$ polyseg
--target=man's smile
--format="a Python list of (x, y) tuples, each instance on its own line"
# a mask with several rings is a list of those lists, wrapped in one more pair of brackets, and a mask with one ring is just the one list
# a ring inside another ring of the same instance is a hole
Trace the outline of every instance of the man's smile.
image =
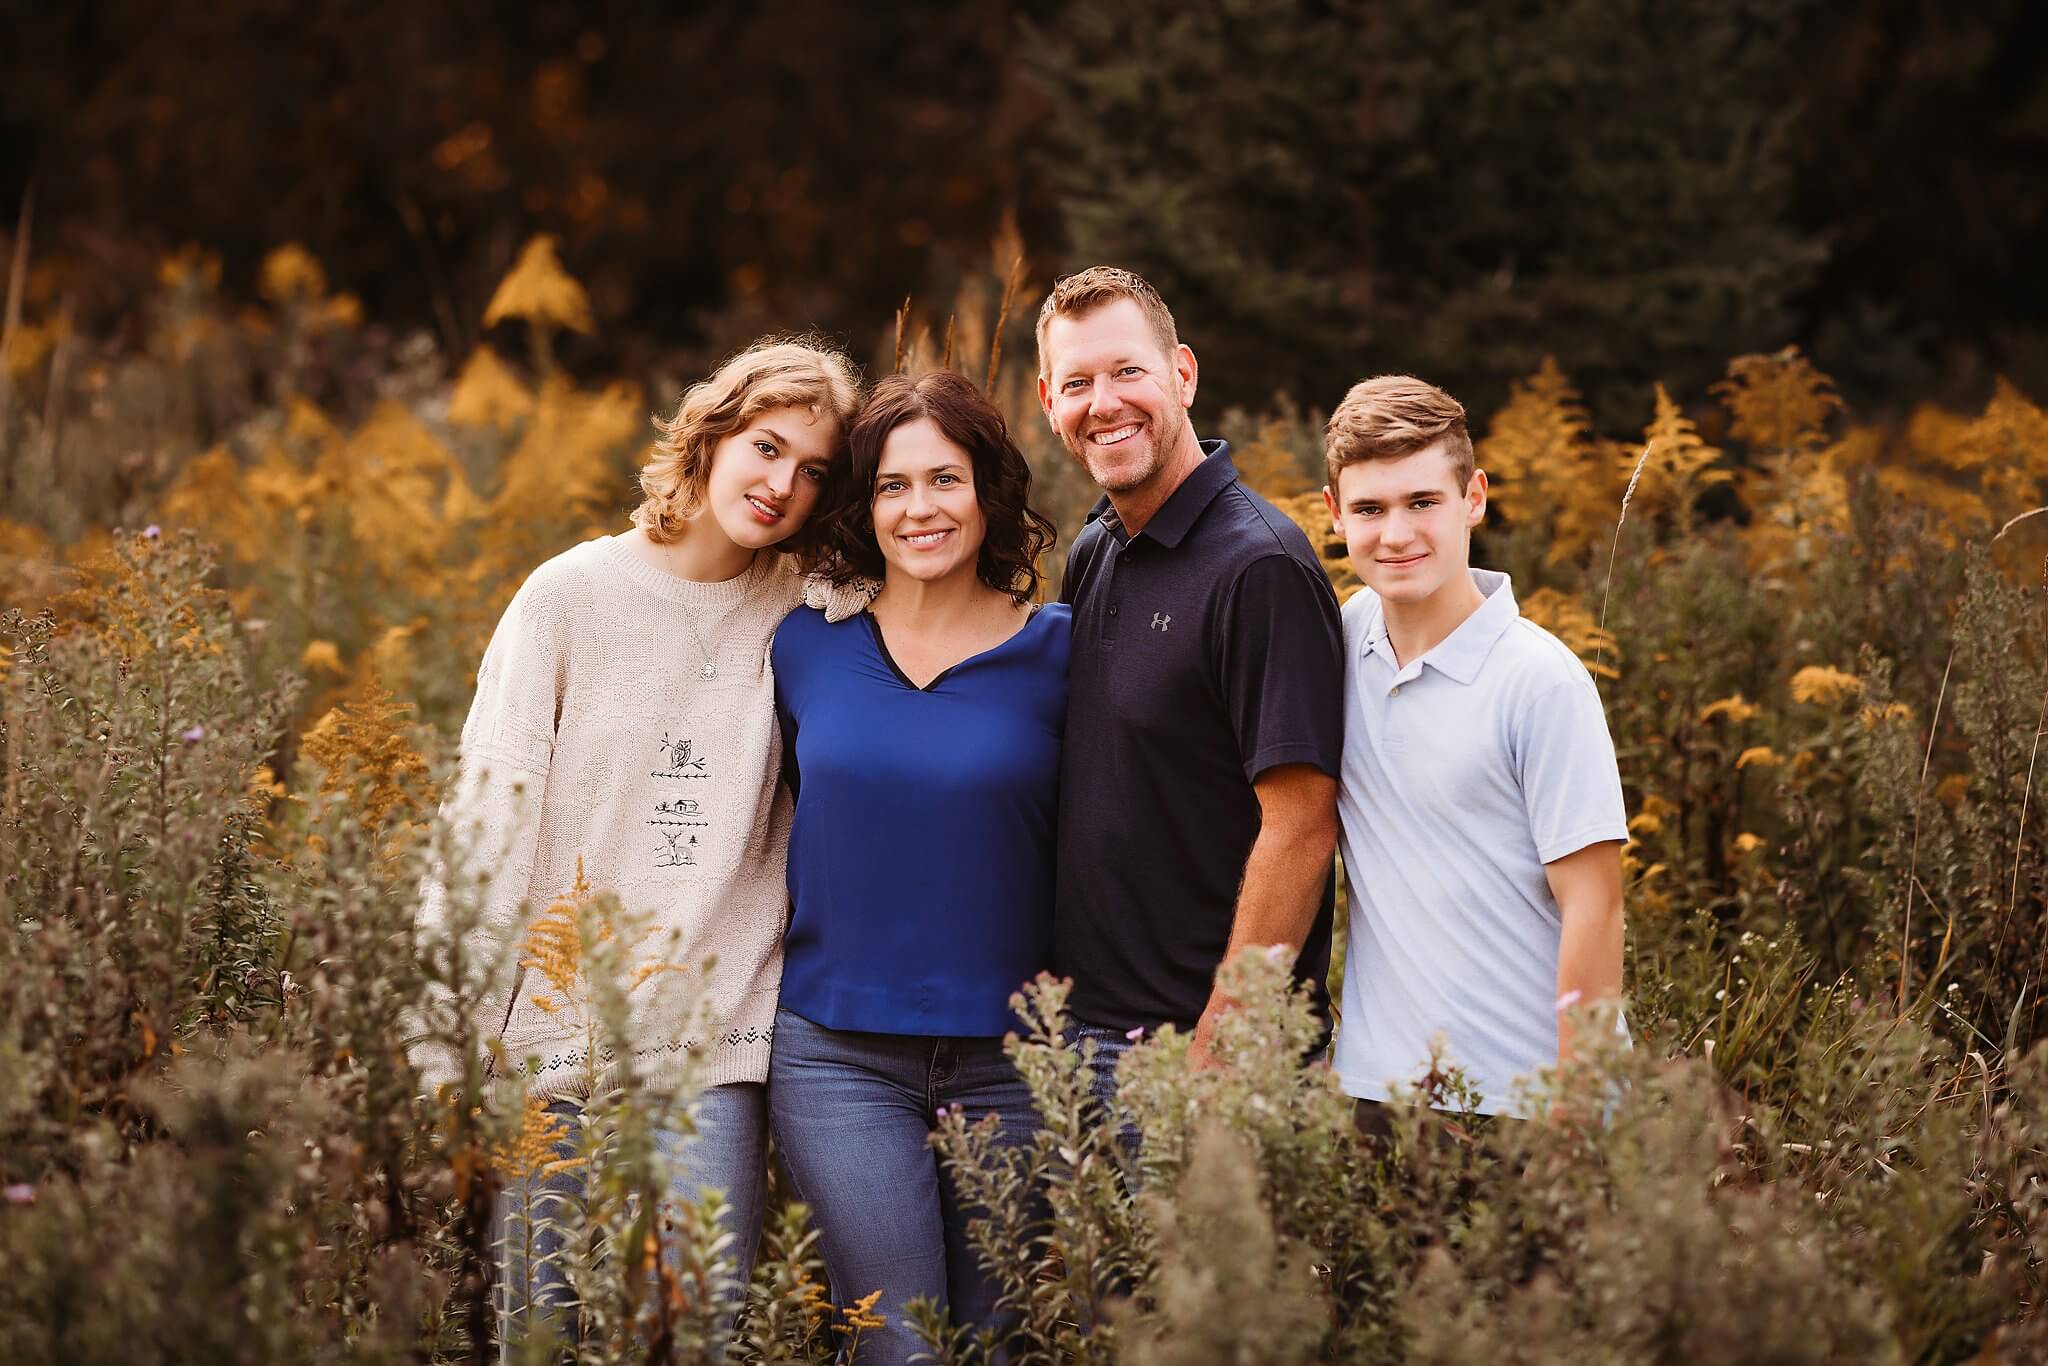
[(1104, 447), (1119, 444), (1141, 430), (1143, 424), (1133, 422), (1090, 434), (1089, 441), (1099, 447)]

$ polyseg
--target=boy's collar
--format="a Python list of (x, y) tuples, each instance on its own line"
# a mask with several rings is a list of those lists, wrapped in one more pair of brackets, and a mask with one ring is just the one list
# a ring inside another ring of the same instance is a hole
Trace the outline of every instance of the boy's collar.
[[(1441, 641), (1421, 656), (1419, 663), (1433, 668), (1462, 685), (1470, 685), (1477, 677), (1494, 645), (1520, 614), (1509, 574), (1475, 568), (1467, 570), (1483, 598), (1482, 604)], [(1385, 649), (1389, 660), (1393, 659), (1383, 604), (1372, 642), (1374, 650)]]

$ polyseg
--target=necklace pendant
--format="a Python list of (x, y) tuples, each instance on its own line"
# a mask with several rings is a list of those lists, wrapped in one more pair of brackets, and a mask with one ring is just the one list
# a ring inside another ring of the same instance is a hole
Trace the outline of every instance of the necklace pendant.
[(701, 677), (705, 679), (712, 679), (715, 675), (715, 667), (712, 661), (707, 660), (702, 666), (700, 673)]

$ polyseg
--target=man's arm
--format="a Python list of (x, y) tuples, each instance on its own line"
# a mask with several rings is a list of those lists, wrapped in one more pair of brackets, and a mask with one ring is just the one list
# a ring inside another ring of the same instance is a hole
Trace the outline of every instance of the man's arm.
[(1576, 1056), (1569, 1009), (1618, 999), (1621, 993), (1624, 935), (1620, 843), (1601, 840), (1544, 865), (1547, 882), (1560, 910), (1562, 929), (1557, 972), (1557, 1060), (1562, 1068)]
[[(1261, 809), (1261, 828), (1249, 853), (1223, 962), (1228, 964), (1243, 950), (1283, 944), (1291, 956), (1298, 954), (1312, 926), (1333, 861), (1337, 836), (1336, 781), (1310, 764), (1282, 764), (1262, 772), (1252, 785)], [(1197, 1024), (1190, 1051), (1190, 1062), (1198, 1068), (1216, 1065), (1210, 1050), (1216, 1019), (1234, 1003), (1216, 986)]]

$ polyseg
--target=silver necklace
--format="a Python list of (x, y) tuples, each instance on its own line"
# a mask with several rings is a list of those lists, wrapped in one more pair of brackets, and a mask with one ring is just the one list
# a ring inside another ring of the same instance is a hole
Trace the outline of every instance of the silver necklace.
[[(690, 610), (686, 607), (682, 615), (683, 623), (693, 645), (702, 662), (698, 672), (701, 679), (710, 680), (716, 676), (715, 656), (712, 650), (707, 649), (698, 631)], [(747, 569), (742, 571), (742, 577), (753, 572), (754, 565), (750, 563)], [(664, 546), (664, 560), (672, 567), (673, 563)], [(718, 635), (713, 636), (713, 645), (718, 644)], [(727, 616), (732, 609), (728, 608)]]
[[(707, 648), (694, 620), (692, 609), (686, 607), (682, 615), (683, 623), (693, 646), (702, 662), (697, 674), (703, 679), (709, 680), (716, 676), (715, 649), (721, 642), (723, 633), (721, 629), (713, 632), (711, 639), (712, 648)], [(736, 609), (736, 604), (719, 617), (722, 624)]]
[(715, 677), (716, 669), (713, 656), (704, 646), (690, 617), (686, 613), (683, 619), (694, 646), (703, 662), (699, 671), (699, 677), (709, 680)]

